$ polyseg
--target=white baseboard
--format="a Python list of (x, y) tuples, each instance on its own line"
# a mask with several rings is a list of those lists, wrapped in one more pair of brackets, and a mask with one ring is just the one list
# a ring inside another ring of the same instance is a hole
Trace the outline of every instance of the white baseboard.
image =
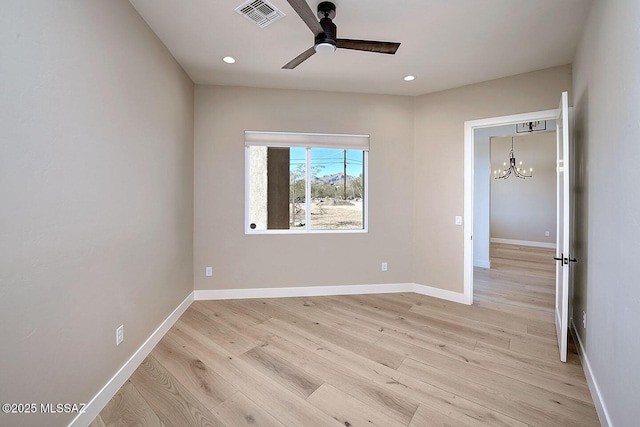
[(124, 384), (165, 334), (186, 310), (194, 300), (194, 294), (192, 291), (185, 299), (161, 324), (131, 357), (84, 408), (84, 412), (79, 414), (68, 426), (73, 427), (88, 426)]
[(269, 298), (342, 295), (371, 294), (412, 292), (460, 303), (464, 303), (464, 294), (413, 283), (400, 283), (395, 284), (356, 285), (334, 286), (291, 287), (277, 288), (226, 289), (216, 290), (198, 290), (194, 291), (194, 300), (250, 299), (248, 298)]
[(477, 260), (475, 261), (474, 262), (474, 267), (477, 267), (481, 268), (490, 269), (491, 263), (491, 261), (489, 260)]
[(539, 247), (556, 249), (556, 244), (554, 243), (544, 242), (532, 241), (518, 240), (498, 238), (490, 238), (490, 243), (500, 243), (517, 245), (526, 246)]
[(424, 285), (417, 284), (413, 284), (413, 292), (420, 294), (437, 298), (454, 302), (467, 305), (466, 298), (465, 294), (442, 289)]
[(413, 284), (409, 283), (403, 284), (356, 285), (338, 286), (285, 287), (281, 288), (262, 288), (240, 289), (200, 290), (194, 291), (195, 300), (212, 300), (235, 299), (264, 298), (298, 297), (311, 296), (324, 296), (385, 293), (413, 292)]
[(571, 322), (571, 326), (570, 330), (577, 344), (579, 355), (591, 394), (601, 426), (606, 427), (613, 426), (604, 402), (603, 398), (592, 371), (587, 354), (579, 335), (577, 332), (575, 324), (572, 318)]

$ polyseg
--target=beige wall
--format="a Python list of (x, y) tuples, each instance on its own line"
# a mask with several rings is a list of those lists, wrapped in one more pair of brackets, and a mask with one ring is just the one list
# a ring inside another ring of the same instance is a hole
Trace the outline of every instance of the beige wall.
[[(196, 289), (218, 289), (413, 282), (462, 293), (463, 250), (462, 227), (454, 225), (454, 216), (463, 214), (463, 124), (467, 120), (557, 108), (561, 92), (571, 88), (571, 66), (563, 66), (423, 96), (417, 98), (210, 86), (196, 86), (194, 283)], [(244, 130), (356, 133), (371, 134), (369, 233), (344, 235), (244, 235)], [(381, 274), (379, 266), (382, 261), (389, 261), (389, 271)], [(205, 266), (213, 266), (214, 274), (210, 279), (204, 276)]]
[(535, 72), (514, 76), (421, 96), (416, 99), (415, 118), (414, 179), (414, 271), (413, 282), (463, 293), (463, 227), (455, 225), (454, 219), (456, 215), (463, 215), (464, 195), (464, 121), (557, 108), (561, 92), (571, 89), (571, 66), (563, 66)]
[[(534, 169), (532, 178), (521, 179), (511, 175), (507, 180), (490, 178), (490, 195), (491, 203), (490, 226), (491, 238), (547, 243), (552, 244), (556, 242), (556, 144), (556, 132), (541, 132), (543, 133), (521, 134), (514, 137), (514, 153), (518, 164), (521, 160), (528, 174), (529, 168)], [(504, 163), (509, 163), (509, 153), (511, 149), (511, 137), (493, 137), (490, 141), (491, 170), (505, 169)], [(549, 231), (549, 236), (545, 237), (545, 231)]]
[[(195, 289), (217, 289), (393, 283), (405, 283), (411, 281), (412, 263), (411, 251), (413, 188), (413, 98), (408, 97), (209, 86), (196, 86), (195, 151), (195, 206), (194, 273)], [(243, 132), (246, 130), (371, 134), (371, 148), (369, 159), (369, 232), (362, 234), (244, 235), (245, 150)], [(213, 277), (204, 277), (205, 266), (213, 266)], [(381, 272), (380, 263), (389, 262), (389, 272)]]
[[(0, 88), (0, 201), (0, 402), (87, 403), (184, 298), (192, 291), (193, 139), (193, 84), (127, 0), (70, 1), (3, 2), (0, 18)], [(66, 426), (75, 415), (0, 415), (0, 426)], [(115, 346), (115, 329), (125, 324), (125, 341), (120, 347)]]
[[(640, 324), (640, 191), (636, 171), (640, 161), (640, 24), (640, 3), (636, 0), (596, 0), (575, 60), (574, 77), (576, 171), (575, 256), (579, 260), (574, 269), (574, 321), (600, 395), (609, 418), (603, 425), (620, 426), (637, 425), (640, 418), (638, 399), (640, 372), (637, 360), (640, 353), (640, 342), (637, 338)], [(587, 316), (586, 329), (581, 323), (583, 311)]]

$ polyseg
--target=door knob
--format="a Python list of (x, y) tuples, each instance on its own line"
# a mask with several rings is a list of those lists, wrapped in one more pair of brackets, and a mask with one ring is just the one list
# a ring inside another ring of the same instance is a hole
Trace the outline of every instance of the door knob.
[(575, 262), (576, 263), (578, 262), (576, 258), (574, 258), (564, 257), (564, 254), (561, 254), (561, 257), (554, 257), (553, 259), (557, 261), (561, 261), (563, 265), (567, 265), (571, 262)]

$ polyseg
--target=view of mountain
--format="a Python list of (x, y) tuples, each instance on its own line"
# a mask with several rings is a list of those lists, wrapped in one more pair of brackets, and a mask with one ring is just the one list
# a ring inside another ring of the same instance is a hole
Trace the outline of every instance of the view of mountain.
[[(335, 173), (337, 174), (332, 174), (319, 177), (314, 177), (314, 183), (322, 183), (329, 184), (335, 186), (343, 184), (344, 180), (344, 173)], [(356, 178), (347, 174), (347, 185), (351, 184)]]

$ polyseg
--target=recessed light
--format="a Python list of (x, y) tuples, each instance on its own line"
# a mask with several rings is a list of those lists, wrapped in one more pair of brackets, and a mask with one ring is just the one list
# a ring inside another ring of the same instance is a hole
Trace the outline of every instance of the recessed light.
[(230, 56), (227, 56), (223, 58), (223, 60), (225, 63), (232, 64), (236, 62), (235, 58), (234, 58)]
[(415, 76), (412, 75), (408, 75), (403, 78), (404, 81), (411, 81), (415, 80)]

